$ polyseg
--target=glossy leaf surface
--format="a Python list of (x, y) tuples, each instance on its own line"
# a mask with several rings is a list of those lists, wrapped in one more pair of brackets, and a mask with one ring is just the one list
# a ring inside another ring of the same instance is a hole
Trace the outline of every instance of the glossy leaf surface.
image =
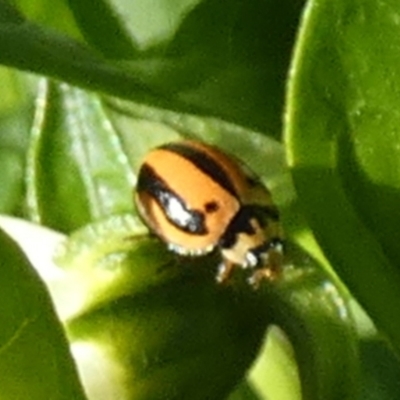
[(398, 171), (399, 114), (396, 110), (400, 93), (399, 53), (400, 41), (398, 20), (400, 11), (397, 1), (378, 2), (372, 1), (346, 2), (310, 1), (305, 14), (293, 63), (288, 94), (287, 123), (288, 156), (301, 203), (318, 240), (335, 269), (378, 326), (391, 340), (399, 352), (400, 346), (400, 315), (397, 305), (400, 294), (399, 250), (397, 236), (399, 221), (398, 202), (400, 181)]

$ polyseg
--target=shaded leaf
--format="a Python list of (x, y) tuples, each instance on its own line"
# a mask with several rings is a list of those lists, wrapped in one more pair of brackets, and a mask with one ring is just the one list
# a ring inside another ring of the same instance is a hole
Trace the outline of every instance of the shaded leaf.
[[(265, 286), (266, 294), (266, 303), (273, 322), (283, 330), (292, 344), (298, 365), (303, 398), (323, 400), (332, 399), (342, 400), (347, 399), (352, 400), (356, 398), (359, 392), (359, 385), (358, 336), (355, 327), (355, 320), (350, 307), (350, 296), (335, 281), (333, 277), (328, 275), (306, 255), (291, 247), (289, 254), (295, 268), (288, 266), (281, 282), (269, 288)], [(295, 381), (291, 381), (295, 395), (296, 386)]]
[[(57, 258), (67, 276), (74, 276), (80, 284), (74, 295), (82, 300), (75, 313), (70, 313), (66, 325), (77, 362), (87, 367), (81, 371), (89, 396), (97, 398), (101, 392), (118, 393), (120, 399), (155, 399), (165, 396), (170, 398), (219, 399), (227, 395), (243, 376), (254, 358), (262, 340), (269, 316), (260, 309), (258, 295), (246, 285), (243, 291), (237, 287), (223, 287), (215, 284), (215, 276), (218, 263), (214, 257), (191, 259), (174, 259), (162, 243), (140, 235), (135, 220), (118, 220), (108, 222), (90, 226), (73, 235)], [(94, 374), (102, 379), (94, 379)]]
[[(0, 63), (58, 79), (85, 88), (123, 97), (145, 104), (196, 114), (218, 116), (233, 122), (268, 132), (276, 137), (280, 137), (284, 82), (298, 16), (303, 2), (290, 2), (285, 6), (256, 0), (246, 3), (237, 0), (228, 7), (222, 2), (213, 0), (202, 2), (192, 10), (177, 28), (178, 23), (191, 6), (177, 7), (174, 11), (175, 28), (166, 29), (160, 49), (126, 63), (115, 64), (69, 37), (26, 21), (22, 23), (11, 18), (0, 25)], [(90, 30), (88, 41), (112, 57), (133, 52), (124, 32), (124, 21), (118, 15), (119, 2), (112, 3), (115, 8), (98, 1), (103, 17), (93, 21), (84, 3), (78, 10), (74, 7), (78, 20), (84, 19), (82, 31)], [(147, 12), (149, 26), (157, 29), (157, 22), (149, 18), (155, 13)], [(104, 30), (113, 38), (114, 46), (109, 50), (109, 39)], [(122, 31), (117, 35), (112, 27)]]
[(69, 4), (88, 43), (103, 53), (105, 57), (113, 59), (129, 59), (140, 56), (140, 51), (162, 44), (172, 39), (180, 24), (183, 17), (200, 0), (182, 0), (178, 1), (160, 0), (152, 2), (140, 1), (132, 2), (124, 0), (102, 1), (83, 1), (69, 0)]
[(54, 2), (46, 0), (13, 0), (12, 3), (25, 17), (27, 19), (38, 24), (55, 30), (60, 33), (64, 33), (79, 39), (80, 37), (79, 31), (76, 26), (73, 16), (66, 1), (60, 1)]
[[(188, 13), (176, 32), (170, 29), (170, 35), (164, 38), (165, 45), (142, 55), (139, 60), (133, 60), (127, 65), (134, 75), (142, 76), (144, 81), (149, 82), (164, 93), (174, 93), (175, 98), (192, 105), (195, 110), (204, 110), (206, 115), (219, 117), (235, 123), (265, 132), (274, 137), (280, 137), (285, 78), (298, 17), (303, 1), (281, 4), (255, 0), (244, 2), (237, 0), (227, 3), (217, 0), (201, 1)], [(151, 25), (151, 14), (147, 16)]]
[(396, 49), (400, 48), (399, 23), (400, 8), (397, 1), (377, 2), (373, 1), (333, 2), (320, 0), (309, 2), (304, 18), (292, 67), (288, 96), (287, 121), (288, 157), (301, 203), (316, 237), (334, 268), (377, 325), (390, 338), (399, 353), (400, 347), (400, 317), (397, 305), (400, 294), (399, 250), (397, 237), (399, 219), (398, 206), (400, 181), (398, 172), (399, 114), (396, 110), (400, 99), (399, 53)]

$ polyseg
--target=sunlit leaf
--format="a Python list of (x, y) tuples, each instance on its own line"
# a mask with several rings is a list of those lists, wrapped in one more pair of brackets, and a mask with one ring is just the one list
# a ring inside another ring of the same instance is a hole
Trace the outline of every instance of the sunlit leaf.
[(132, 174), (116, 133), (108, 121), (98, 98), (64, 85), (50, 84), (43, 81), (41, 89), (32, 136), (28, 167), (28, 196), (31, 218), (36, 221), (65, 232), (75, 229), (89, 222), (103, 218), (112, 213), (128, 212), (132, 207)]
[(51, 301), (46, 288), (19, 248), (4, 232), (0, 230), (0, 247), (1, 251), (0, 274), (0, 311), (0, 398), (6, 400), (20, 400), (27, 399), (38, 400), (49, 399), (76, 400), (85, 398), (83, 394), (67, 344), (64, 334), (55, 315)]

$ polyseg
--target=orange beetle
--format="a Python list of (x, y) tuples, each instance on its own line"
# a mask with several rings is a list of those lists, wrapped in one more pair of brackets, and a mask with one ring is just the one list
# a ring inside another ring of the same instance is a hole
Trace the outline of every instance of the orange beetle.
[(270, 193), (260, 181), (241, 163), (215, 147), (201, 142), (185, 140), (169, 143), (150, 151), (145, 158), (139, 172), (135, 196), (135, 201), (140, 215), (151, 231), (164, 241), (170, 250), (182, 255), (199, 256), (218, 248), (222, 256), (222, 262), (217, 275), (217, 282), (226, 282), (235, 266), (252, 269), (250, 283), (257, 285), (262, 277), (273, 278), (280, 267), (283, 250), (283, 242), (278, 211), (272, 201)]

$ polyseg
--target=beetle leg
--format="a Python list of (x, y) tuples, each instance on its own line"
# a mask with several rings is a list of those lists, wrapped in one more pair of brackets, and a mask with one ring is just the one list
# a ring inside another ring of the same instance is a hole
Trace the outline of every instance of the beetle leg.
[(281, 275), (283, 262), (283, 254), (282, 249), (279, 247), (275, 249), (270, 249), (268, 252), (268, 263), (262, 268), (257, 269), (248, 279), (249, 284), (256, 289), (260, 286), (261, 281), (265, 279), (269, 281), (272, 281), (276, 279)]
[(216, 278), (216, 281), (221, 284), (226, 282), (230, 277), (235, 266), (235, 264), (226, 259), (224, 260), (223, 260), (219, 266)]

